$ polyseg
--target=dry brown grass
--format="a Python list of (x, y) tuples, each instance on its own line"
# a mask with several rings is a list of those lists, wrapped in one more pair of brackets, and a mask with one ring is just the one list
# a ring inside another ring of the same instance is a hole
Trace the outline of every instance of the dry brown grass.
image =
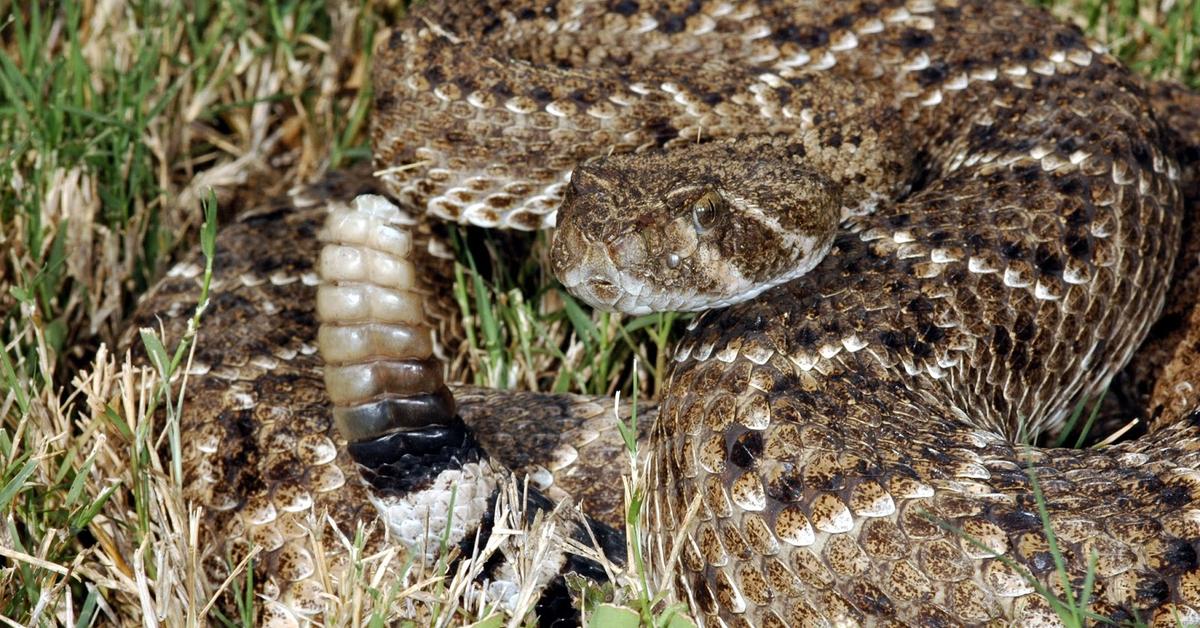
[(39, 7), (1, 2), (0, 197), (0, 312), (4, 314), (0, 454), (0, 615), (14, 624), (139, 623), (195, 624), (204, 620), (210, 598), (194, 556), (199, 513), (183, 503), (179, 478), (159, 446), (168, 431), (148, 418), (164, 403), (156, 374), (111, 353), (137, 295), (165, 268), (175, 250), (194, 244), (202, 215), (199, 201), (211, 190), (224, 201), (249, 182), (270, 181), (280, 188), (363, 154), (370, 40), (401, 3), (300, 1), (281, 7), (272, 3), (194, 2), (186, 12), (174, 4), (91, 0)]

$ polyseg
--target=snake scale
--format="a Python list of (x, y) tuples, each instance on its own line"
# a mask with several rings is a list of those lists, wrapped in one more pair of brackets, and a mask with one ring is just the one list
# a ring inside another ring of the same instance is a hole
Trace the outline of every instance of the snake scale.
[[(552, 254), (556, 273), (568, 288), (596, 307), (634, 312), (714, 308), (694, 321), (680, 343), (649, 440), (648, 549), (656, 558), (679, 557), (674, 589), (705, 625), (1057, 624), (1053, 610), (1031, 581), (1063, 593), (1035, 499), (1036, 478), (1073, 589), (1095, 571), (1092, 611), (1115, 621), (1200, 622), (1200, 414), (1168, 411), (1143, 438), (1093, 450), (1026, 448), (1021, 441), (1060, 424), (1078, 400), (1099, 392), (1129, 359), (1164, 306), (1184, 225), (1183, 197), (1195, 196), (1199, 98), (1175, 87), (1145, 85), (1078, 31), (1023, 3), (919, 0), (827, 3), (717, 0), (669, 2), (537, 0), (424, 4), (396, 28), (376, 59), (373, 144), (383, 186), (402, 204), (451, 221), (524, 229), (558, 225)], [(221, 235), (218, 284), (206, 323), (231, 332), (202, 340), (189, 389), (194, 400), (185, 455), (194, 493), (225, 538), (266, 547), (272, 600), (291, 600), (288, 613), (304, 615), (313, 557), (300, 547), (299, 519), (315, 507), (341, 522), (371, 519), (372, 488), (361, 484), (334, 431), (313, 338), (314, 238), (328, 199), (375, 186), (348, 179), (287, 206), (249, 213)], [(451, 386), (465, 428), (504, 465), (532, 471), (547, 492), (587, 494), (587, 474), (621, 448), (601, 422), (607, 407), (587, 398), (498, 393)], [(185, 262), (151, 293), (141, 311), (179, 316), (188, 305), (198, 267)], [(412, 481), (366, 470), (374, 487)], [(530, 436), (507, 441), (498, 433), (515, 428)], [(597, 505), (614, 521), (612, 497)], [(405, 216), (422, 242), (422, 222)]]

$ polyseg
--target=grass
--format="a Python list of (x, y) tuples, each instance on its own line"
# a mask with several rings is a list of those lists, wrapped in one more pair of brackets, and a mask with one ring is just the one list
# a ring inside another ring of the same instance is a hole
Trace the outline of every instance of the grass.
[[(148, 623), (199, 624), (210, 618), (232, 625), (248, 624), (258, 604), (249, 563), (238, 564), (225, 585), (239, 602), (234, 614), (221, 616), (197, 581), (198, 563), (182, 549), (194, 542), (199, 515), (180, 501), (179, 456), (176, 422), (185, 400), (162, 383), (185, 362), (189, 340), (143, 336), (156, 365), (143, 369), (112, 353), (135, 301), (181, 251), (208, 237), (200, 228), (244, 186), (270, 180), (278, 187), (366, 158), (370, 50), (383, 26), (404, 11), (400, 1), (336, 0), (151, 2), (136, 0), (80, 0), (41, 4), (0, 0), (0, 372), (0, 623), (23, 625), (118, 623), (146, 614)], [(470, 334), (462, 369), (479, 384), (654, 397), (664, 377), (667, 349), (683, 318), (668, 314), (626, 319), (587, 312), (543, 274), (545, 242), (534, 243), (528, 261), (518, 268), (492, 264), (493, 250), (510, 244), (494, 235), (463, 234), (456, 292)], [(1200, 2), (1060, 0), (1041, 3), (1084, 26), (1143, 73), (1200, 86)], [(337, 595), (348, 603), (330, 608), (331, 624), (353, 624), (372, 600), (404, 595), (380, 585), (396, 557), (365, 554), (362, 536), (343, 539), (346, 548), (364, 559)], [(167, 409), (165, 426), (151, 420), (157, 404)]]
[[(627, 394), (636, 389), (644, 396), (655, 396), (665, 373), (671, 335), (690, 314), (660, 313), (626, 319), (615, 315), (591, 312), (558, 285), (548, 273), (548, 243), (545, 234), (535, 236), (531, 253), (514, 268), (490, 264), (485, 270), (477, 267), (474, 250), (485, 252), (490, 260), (500, 259), (498, 252), (511, 245), (512, 235), (471, 231), (468, 237), (455, 238), (455, 246), (464, 262), (458, 269), (453, 293), (463, 314), (472, 382), (483, 386), (609, 395), (623, 389)], [(634, 387), (632, 382), (638, 378), (649, 385)], [(635, 369), (632, 364), (650, 364), (650, 368)], [(545, 342), (565, 338), (565, 343)]]
[[(193, 534), (200, 515), (180, 503), (178, 457), (159, 458), (163, 435), (178, 449), (178, 430), (153, 423), (152, 397), (160, 399), (176, 417), (182, 408), (163, 388), (151, 394), (157, 374), (133, 367), (111, 352), (137, 295), (158, 277), (175, 252), (197, 241), (201, 201), (213, 188), (220, 200), (270, 166), (291, 181), (367, 153), (362, 131), (370, 95), (362, 86), (373, 34), (395, 7), (345, 2), (329, 12), (325, 2), (188, 2), (99, 2), (46, 4), (0, 2), (0, 278), (0, 390), (0, 554), (0, 616), (21, 625), (114, 623), (142, 616), (195, 625), (209, 600), (198, 597), (197, 566), (177, 550)], [(177, 367), (184, 353), (166, 354), (165, 343), (146, 336), (162, 375)]]
[(1032, 3), (1048, 8), (1058, 16), (1074, 22), (1090, 34), (1106, 44), (1113, 53), (1143, 75), (1159, 79), (1172, 79), (1183, 83), (1194, 89), (1200, 86), (1200, 4), (1189, 0), (1150, 2), (1142, 0), (1037, 0)]

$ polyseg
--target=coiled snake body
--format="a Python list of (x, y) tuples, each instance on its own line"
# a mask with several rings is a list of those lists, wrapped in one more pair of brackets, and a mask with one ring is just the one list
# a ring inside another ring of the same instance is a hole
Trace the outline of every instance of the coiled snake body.
[[(400, 201), (447, 219), (530, 229), (557, 221), (554, 269), (568, 287), (596, 306), (638, 312), (666, 308), (719, 308), (697, 319), (680, 344), (650, 443), (649, 548), (661, 561), (678, 554), (677, 592), (711, 625), (804, 625), (901, 622), (937, 625), (1056, 621), (1031, 581), (1062, 591), (1035, 497), (1035, 479), (1072, 587), (1082, 588), (1089, 568), (1096, 574), (1092, 611), (1117, 620), (1200, 621), (1200, 427), (1195, 420), (1162, 421), (1148, 437), (1099, 450), (1028, 449), (1020, 442), (1059, 424), (1077, 400), (1100, 391), (1134, 351), (1162, 307), (1178, 248), (1183, 214), (1181, 186), (1193, 181), (1143, 84), (1077, 31), (1022, 3), (918, 0), (873, 2), (560, 2), (426, 4), (397, 29), (377, 60), (374, 146), (384, 182)], [(1188, 93), (1167, 90), (1165, 98), (1196, 103)]]

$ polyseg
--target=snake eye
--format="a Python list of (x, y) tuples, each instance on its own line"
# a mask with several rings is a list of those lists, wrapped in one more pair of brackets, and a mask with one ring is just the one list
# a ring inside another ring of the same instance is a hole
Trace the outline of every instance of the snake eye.
[(712, 228), (717, 222), (725, 207), (724, 199), (714, 190), (708, 190), (693, 204), (692, 210), (693, 220), (698, 230), (703, 231)]

